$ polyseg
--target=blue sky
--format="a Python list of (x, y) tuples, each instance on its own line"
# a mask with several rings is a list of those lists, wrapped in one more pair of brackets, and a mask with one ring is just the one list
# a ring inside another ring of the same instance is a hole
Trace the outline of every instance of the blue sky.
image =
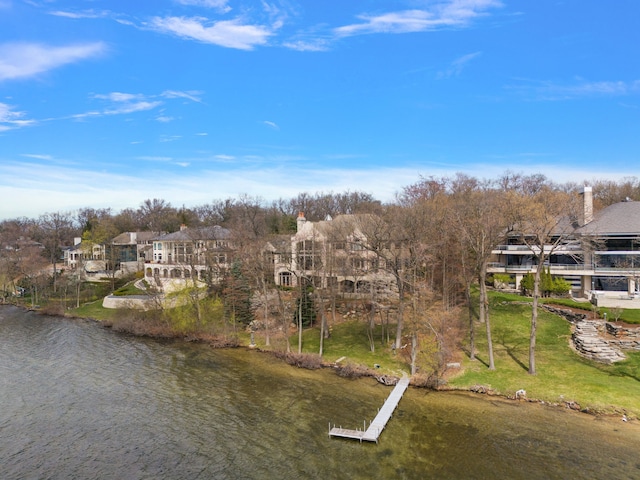
[(269, 200), (304, 192), (362, 190), (384, 201), (422, 176), (462, 173), (493, 179), (508, 170), (524, 173), (542, 173), (559, 182), (640, 176), (640, 28), (640, 3), (635, 0), (519, 0), (153, 0), (0, 0), (0, 219), (87, 207), (137, 208), (146, 198), (161, 198), (178, 207), (199, 205), (244, 193)]

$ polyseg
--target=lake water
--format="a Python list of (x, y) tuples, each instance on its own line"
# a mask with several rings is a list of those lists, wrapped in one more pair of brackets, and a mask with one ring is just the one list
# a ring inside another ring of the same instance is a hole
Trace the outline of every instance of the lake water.
[(637, 423), (598, 418), (534, 404), (519, 403), (461, 393), (435, 393), (409, 388), (377, 444), (328, 438), (329, 422), (353, 429), (372, 419), (391, 390), (370, 379), (344, 380), (330, 371), (297, 370), (259, 352), (242, 350), (214, 350), (205, 345), (149, 340), (120, 335), (89, 322), (48, 317), (5, 306), (0, 308), (0, 479), (363, 479), (484, 478), (640, 479), (640, 427)]

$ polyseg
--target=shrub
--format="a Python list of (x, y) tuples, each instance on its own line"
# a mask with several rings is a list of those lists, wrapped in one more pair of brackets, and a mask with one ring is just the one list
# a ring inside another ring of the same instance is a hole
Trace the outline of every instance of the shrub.
[(349, 364), (341, 365), (337, 366), (337, 374), (342, 377), (347, 378), (358, 378), (368, 376), (372, 376), (372, 371), (367, 367), (362, 365), (347, 363)]
[(299, 354), (291, 352), (274, 352), (274, 355), (278, 358), (282, 359), (289, 364), (300, 368), (304, 368), (312, 370), (322, 368), (323, 366), (322, 358), (317, 354), (309, 354), (307, 353)]
[[(564, 296), (571, 290), (571, 284), (561, 277), (551, 275), (549, 269), (541, 271), (540, 288), (540, 292), (541, 296), (546, 297), (553, 295)], [(532, 295), (534, 288), (534, 274), (530, 272), (523, 277), (520, 283), (520, 287), (524, 295)]]
[(495, 288), (508, 288), (510, 283), (513, 283), (513, 279), (511, 275), (507, 274), (502, 274), (498, 273), (493, 275), (493, 279), (492, 283)]

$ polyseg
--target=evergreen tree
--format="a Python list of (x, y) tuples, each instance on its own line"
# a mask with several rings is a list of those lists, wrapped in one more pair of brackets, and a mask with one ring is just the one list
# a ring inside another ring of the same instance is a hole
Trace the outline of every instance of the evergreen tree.
[(300, 318), (302, 319), (302, 326), (307, 327), (312, 326), (316, 316), (315, 306), (313, 296), (312, 294), (313, 288), (309, 286), (302, 288), (300, 297), (296, 301), (296, 308), (294, 314), (294, 323), (299, 326)]
[(541, 279), (541, 292), (543, 297), (549, 297), (553, 290), (554, 279), (552, 277), (549, 266), (546, 270), (543, 268)]
[(235, 260), (224, 280), (223, 292), (223, 298), (225, 315), (230, 321), (248, 325), (254, 318), (251, 302), (251, 291), (247, 279), (242, 270), (242, 266), (240, 260)]

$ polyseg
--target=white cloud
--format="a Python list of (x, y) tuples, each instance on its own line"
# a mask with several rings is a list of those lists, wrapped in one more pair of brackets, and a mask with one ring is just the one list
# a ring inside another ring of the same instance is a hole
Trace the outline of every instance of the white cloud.
[(145, 96), (141, 94), (133, 94), (118, 92), (112, 92), (108, 94), (98, 94), (94, 95), (94, 98), (109, 100), (115, 102), (126, 102), (143, 99)]
[(588, 81), (579, 78), (573, 83), (562, 84), (553, 82), (541, 81), (524, 81), (519, 85), (513, 85), (505, 87), (509, 90), (516, 92), (525, 96), (534, 97), (538, 100), (567, 100), (577, 98), (605, 96), (625, 96), (640, 93), (640, 80), (630, 81)]
[[(124, 175), (94, 168), (73, 168), (62, 165), (49, 165), (41, 163), (0, 161), (0, 197), (13, 199), (12, 203), (0, 201), (0, 219), (13, 218), (21, 216), (36, 217), (44, 213), (54, 211), (70, 211), (89, 206), (95, 208), (112, 207), (115, 211), (126, 208), (134, 208), (146, 198), (157, 198), (160, 191), (163, 199), (173, 204), (191, 206), (207, 204), (216, 198), (236, 197), (243, 193), (250, 192), (267, 200), (292, 197), (301, 192), (361, 190), (373, 193), (378, 198), (389, 201), (399, 185), (405, 185), (417, 178), (416, 170), (392, 169), (369, 171), (361, 171), (342, 169), (327, 170), (321, 169), (310, 171), (299, 169), (272, 167), (238, 166), (237, 162), (229, 165), (230, 169), (220, 169), (218, 165), (209, 171), (191, 171), (188, 161), (175, 161), (176, 166), (182, 167), (180, 174), (177, 170), (168, 175), (165, 170), (154, 174), (151, 170), (142, 177), (138, 175)], [(39, 175), (32, 175), (35, 167)], [(67, 188), (71, 184), (75, 185), (73, 189)], [(123, 170), (114, 168), (114, 172)]]
[(97, 18), (101, 18), (108, 17), (111, 13), (108, 11), (101, 11), (87, 10), (79, 12), (61, 11), (51, 11), (49, 15), (74, 19), (78, 19), (91, 18), (89, 19)]
[[(268, 201), (280, 198), (291, 198), (302, 192), (334, 191), (339, 192), (354, 190), (368, 192), (381, 201), (392, 201), (396, 192), (405, 186), (415, 183), (420, 175), (451, 176), (460, 171), (478, 178), (497, 178), (521, 156), (511, 155), (503, 162), (491, 161), (463, 166), (457, 165), (418, 164), (405, 167), (369, 168), (324, 168), (306, 169), (264, 158), (264, 163), (248, 163), (228, 155), (218, 155), (220, 160), (208, 170), (173, 170), (170, 175), (164, 170), (150, 168), (144, 176), (122, 174), (122, 169), (115, 167), (112, 172), (94, 168), (73, 167), (34, 161), (14, 162), (0, 158), (0, 198), (11, 198), (12, 202), (0, 202), (0, 219), (24, 216), (35, 217), (50, 211), (69, 211), (84, 207), (111, 207), (115, 210), (137, 207), (145, 198), (157, 198), (160, 191), (163, 199), (175, 205), (195, 206), (206, 204), (217, 198), (237, 197), (243, 193), (249, 192)], [(619, 179), (637, 174), (630, 165), (629, 170), (612, 173), (610, 169), (593, 170), (577, 165), (570, 167), (560, 162), (557, 167), (531, 162), (522, 168), (522, 173), (542, 173), (559, 182), (596, 178)], [(190, 162), (169, 157), (137, 157), (141, 160), (170, 163), (186, 168)], [(39, 175), (32, 175), (36, 168)]]
[(35, 124), (36, 120), (24, 120), (25, 112), (15, 111), (13, 106), (4, 103), (0, 103), (0, 132), (23, 127)]
[(280, 128), (275, 122), (269, 121), (263, 121), (262, 123), (271, 128), (275, 130), (279, 130)]
[(139, 102), (127, 103), (123, 105), (108, 109), (104, 110), (104, 115), (113, 115), (126, 114), (149, 110), (151, 110), (163, 104), (159, 101), (137, 101)]
[(160, 96), (167, 98), (184, 98), (198, 103), (202, 103), (202, 101), (199, 97), (203, 92), (197, 91), (183, 91), (165, 90)]
[(299, 40), (284, 42), (283, 46), (290, 49), (303, 52), (308, 51), (316, 52), (327, 51), (329, 48), (329, 42), (325, 39), (315, 39), (311, 40)]
[(461, 74), (463, 70), (469, 62), (481, 55), (481, 52), (475, 52), (470, 54), (464, 55), (458, 58), (451, 63), (448, 69), (444, 71), (438, 72), (437, 78), (441, 79), (444, 78), (449, 78), (453, 76), (457, 76)]
[(404, 33), (428, 31), (446, 27), (459, 27), (467, 25), (473, 19), (484, 14), (487, 9), (503, 6), (499, 0), (446, 0), (434, 3), (431, 9), (417, 9), (391, 12), (378, 15), (363, 14), (358, 16), (361, 22), (336, 28), (334, 32), (339, 36), (349, 36), (362, 34), (383, 33)]
[(20, 156), (31, 158), (42, 160), (53, 160), (53, 158), (51, 155), (43, 154), (23, 154)]
[(175, 0), (180, 4), (190, 6), (197, 6), (216, 9), (226, 13), (232, 9), (228, 4), (228, 0)]
[(173, 34), (183, 38), (191, 39), (224, 47), (246, 50), (250, 50), (259, 45), (264, 45), (273, 33), (269, 28), (263, 26), (243, 24), (239, 19), (225, 21), (211, 22), (201, 17), (154, 17), (151, 22), (150, 26), (160, 32)]
[(175, 141), (180, 139), (183, 137), (180, 135), (168, 135), (164, 134), (160, 136), (160, 140), (159, 141), (164, 143), (169, 142)]
[[(105, 101), (111, 104), (102, 109), (71, 115), (67, 117), (76, 120), (82, 120), (93, 117), (97, 117), (107, 115), (120, 115), (152, 110), (164, 105), (164, 101), (159, 99), (187, 99), (194, 102), (203, 103), (198, 96), (203, 92), (195, 91), (181, 91), (167, 90), (158, 95), (148, 95), (136, 93), (113, 92), (105, 94), (93, 94), (92, 98)], [(175, 118), (167, 114), (163, 111), (156, 116), (156, 120), (160, 122), (170, 122)]]
[(28, 78), (54, 69), (62, 66), (102, 55), (107, 49), (103, 42), (93, 42), (95, 43), (77, 44), (58, 47), (34, 43), (7, 43), (0, 45), (0, 81), (12, 79)]

